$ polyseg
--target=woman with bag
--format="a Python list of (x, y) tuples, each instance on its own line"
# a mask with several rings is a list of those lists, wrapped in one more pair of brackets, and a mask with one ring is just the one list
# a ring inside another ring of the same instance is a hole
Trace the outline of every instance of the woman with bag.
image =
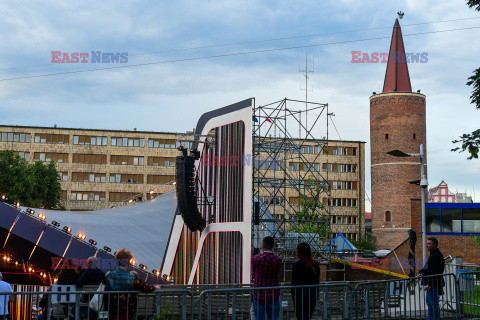
[[(300, 243), (297, 247), (297, 262), (293, 265), (291, 286), (298, 286), (315, 285), (319, 284), (320, 270), (319, 263), (312, 258), (311, 250), (309, 244), (305, 243)], [(317, 287), (312, 287), (310, 288), (292, 288), (292, 295), (294, 302), (296, 316), (298, 320), (310, 320), (314, 312), (317, 300)]]

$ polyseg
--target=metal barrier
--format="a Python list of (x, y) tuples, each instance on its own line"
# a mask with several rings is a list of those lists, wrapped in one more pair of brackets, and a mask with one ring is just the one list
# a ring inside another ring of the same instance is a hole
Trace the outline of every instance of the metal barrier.
[[(174, 319), (185, 320), (194, 318), (193, 297), (191, 291), (178, 289), (156, 291), (149, 293), (134, 291), (108, 291), (104, 292), (90, 291), (77, 291), (74, 286), (52, 286), (52, 290), (47, 292), (26, 292), (0, 293), (0, 300), (6, 302), (11, 299), (9, 309), (14, 310), (15, 301), (19, 299), (26, 301), (25, 305), (29, 307), (23, 315), (14, 314), (11, 319), (46, 319), (53, 320), (76, 319), (116, 319), (115, 315), (127, 316), (120, 319), (153, 319), (157, 317), (164, 319)], [(89, 308), (89, 303), (95, 294), (101, 295), (101, 310), (98, 312)]]
[(469, 319), (480, 318), (480, 272), (476, 272), (472, 270), (464, 269), (463, 270), (459, 270), (457, 279), (458, 285), (458, 298), (460, 309), (462, 315), (465, 319)]
[[(10, 319), (106, 319), (120, 313), (130, 319), (166, 319), (170, 320), (231, 319), (255, 319), (260, 317), (266, 319), (397, 319), (425, 319), (428, 311), (424, 283), (436, 283), (441, 288), (439, 298), (439, 313), (441, 319), (480, 319), (480, 272), (466, 269), (458, 271), (457, 275), (451, 274), (403, 279), (361, 282), (357, 284), (351, 283), (326, 283), (309, 286), (284, 286), (261, 288), (255, 288), (250, 285), (211, 285), (162, 287), (159, 291), (144, 293), (133, 291), (109, 291), (105, 292), (87, 291), (77, 291), (74, 286), (52, 286), (51, 291), (45, 292), (26, 292), (0, 293), (0, 301), (9, 306), (12, 314)], [(95, 294), (103, 294), (106, 303), (101, 312), (96, 312), (89, 308), (89, 302)], [(17, 302), (8, 303), (11, 294)], [(119, 307), (132, 304), (133, 308)], [(269, 318), (270, 313), (278, 316)], [(22, 308), (17, 307), (21, 301)]]
[(459, 319), (459, 313), (458, 302), (456, 298), (457, 290), (455, 275), (451, 274), (445, 274), (442, 276), (434, 276), (418, 277), (414, 278), (367, 282), (358, 284), (355, 288), (354, 293), (355, 305), (354, 309), (355, 319), (419, 319), (426, 318), (428, 308), (425, 297), (426, 295), (423, 284), (430, 282), (439, 283), (439, 285), (429, 289), (432, 290), (437, 289), (439, 300), (439, 310), (441, 319)]
[(290, 319), (301, 318), (300, 313), (310, 314), (313, 319), (351, 319), (351, 287), (347, 284), (322, 284), (309, 286), (287, 286), (256, 288), (251, 287), (224, 289), (211, 289), (203, 291), (199, 296), (198, 305), (198, 319), (251, 319), (260, 317), (266, 319)]

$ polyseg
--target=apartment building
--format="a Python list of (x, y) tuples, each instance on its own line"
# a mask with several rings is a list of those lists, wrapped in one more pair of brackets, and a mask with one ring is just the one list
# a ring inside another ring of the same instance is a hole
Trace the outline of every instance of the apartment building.
[(131, 201), (141, 201), (169, 191), (174, 190), (175, 170), (175, 158), (179, 153), (176, 133), (133, 131), (79, 129), (70, 128), (6, 126), (2, 125), (0, 129), (0, 149), (5, 150), (13, 150), (21, 157), (30, 162), (42, 160), (46, 162), (55, 161), (62, 187), (61, 203), (68, 210), (91, 210), (107, 208)]
[[(178, 133), (87, 129), (43, 127), (9, 126), (3, 125), (0, 128), (0, 149), (5, 150), (13, 150), (21, 157), (30, 162), (40, 161), (56, 163), (62, 188), (61, 203), (68, 210), (93, 210), (107, 208), (124, 204), (129, 201), (142, 201), (175, 189), (175, 159), (179, 152)], [(361, 239), (364, 233), (364, 183), (365, 179), (364, 156), (365, 143), (356, 141), (328, 141), (328, 147), (321, 147), (325, 142), (311, 141), (304, 141), (301, 150), (303, 161), (292, 160), (268, 166), (268, 161), (257, 162), (261, 169), (268, 171), (267, 176), (278, 176), (279, 171), (287, 171), (290, 176), (304, 176), (310, 170), (315, 170), (327, 178), (330, 189), (330, 199), (322, 198), (322, 204), (329, 208), (332, 230), (335, 235), (341, 233), (349, 239)], [(273, 201), (288, 201), (295, 205), (299, 203), (298, 196), (293, 189), (286, 192), (284, 197), (273, 199), (266, 193), (259, 198), (266, 203)], [(284, 213), (277, 209), (273, 212), (277, 215)]]
[(287, 159), (283, 160), (278, 155), (274, 161), (269, 153), (260, 151), (260, 159), (256, 164), (260, 177), (279, 181), (285, 179), (291, 181), (284, 183), (285, 187), (278, 189), (260, 186), (258, 192), (260, 200), (268, 205), (268, 209), (275, 217), (280, 218), (284, 215), (291, 215), (292, 211), (300, 210), (301, 202), (298, 195), (298, 187), (288, 186), (294, 181), (307, 181), (311, 175), (316, 180), (325, 179), (330, 189), (330, 197), (328, 198), (326, 193), (322, 193), (320, 201), (330, 216), (331, 230), (334, 236), (342, 233), (346, 238), (356, 240), (364, 238), (365, 232), (365, 142), (355, 141), (329, 141), (307, 140), (294, 142), (299, 145), (298, 151), (302, 155), (294, 156), (286, 156)]

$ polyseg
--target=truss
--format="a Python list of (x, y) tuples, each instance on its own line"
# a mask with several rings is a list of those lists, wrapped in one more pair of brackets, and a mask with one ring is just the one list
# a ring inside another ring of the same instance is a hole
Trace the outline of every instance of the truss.
[[(253, 184), (254, 222), (252, 228), (254, 251), (260, 248), (261, 238), (268, 235), (274, 236), (277, 243), (276, 250), (286, 263), (296, 260), (296, 245), (301, 242), (309, 243), (316, 258), (329, 261), (331, 256), (330, 244), (330, 217), (326, 199), (330, 197), (328, 182), (328, 171), (324, 173), (319, 160), (321, 154), (325, 157), (328, 144), (328, 104), (285, 99), (254, 108), (253, 123)], [(327, 135), (320, 140), (315, 138), (312, 133), (323, 124)]]

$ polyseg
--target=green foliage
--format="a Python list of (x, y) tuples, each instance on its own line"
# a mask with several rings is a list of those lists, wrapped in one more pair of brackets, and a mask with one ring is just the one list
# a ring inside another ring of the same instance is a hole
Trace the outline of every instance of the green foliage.
[(368, 238), (360, 241), (352, 240), (350, 240), (351, 243), (360, 250), (372, 250), (372, 251), (376, 250), (376, 249), (370, 238)]
[(480, 1), (478, 0), (467, 0), (467, 4), (470, 8), (474, 8), (474, 10), (479, 11), (480, 11)]
[(60, 203), (60, 198), (61, 186), (58, 180), (58, 173), (53, 162), (45, 164), (40, 161), (30, 165), (28, 162), (16, 155), (12, 150), (0, 151), (0, 194), (5, 194), (10, 202), (19, 201), (22, 205), (32, 207), (52, 209), (61, 209)]
[(289, 231), (305, 233), (316, 233), (323, 237), (328, 236), (329, 230), (326, 217), (320, 215), (318, 210), (323, 210), (324, 206), (322, 205), (320, 196), (327, 188), (322, 181), (315, 180), (313, 177), (309, 177), (305, 182), (308, 189), (310, 189), (310, 197), (304, 194), (299, 195), (299, 205), (301, 209), (294, 214), (293, 218), (299, 222), (294, 226), (290, 227)]
[(477, 245), (480, 249), (480, 236), (471, 235), (471, 237), (475, 239)]
[(461, 147), (459, 147), (452, 149), (452, 151), (456, 151), (460, 150), (459, 152), (469, 151), (470, 155), (467, 159), (470, 160), (473, 158), (478, 158), (478, 154), (480, 146), (480, 129), (478, 129), (468, 134), (464, 134), (458, 138), (460, 138), (461, 139), (452, 141), (454, 143), (461, 143)]
[[(466, 159), (470, 160), (474, 158), (478, 159), (478, 154), (480, 146), (480, 128), (470, 133), (461, 135), (459, 140), (451, 141), (454, 143), (461, 143), (461, 147), (457, 147), (450, 150), (455, 151), (461, 150), (459, 152), (467, 151), (471, 155)], [(471, 103), (475, 105), (477, 109), (480, 109), (480, 67), (474, 71), (472, 76), (468, 78), (467, 85), (472, 86), (473, 90), (470, 99)], [(467, 0), (467, 5), (477, 11), (480, 11), (480, 0)]]
[(171, 306), (167, 306), (161, 309), (160, 315), (155, 317), (154, 320), (166, 320), (164, 319), (174, 320), (176, 319), (175, 315), (173, 313), (173, 307)]

